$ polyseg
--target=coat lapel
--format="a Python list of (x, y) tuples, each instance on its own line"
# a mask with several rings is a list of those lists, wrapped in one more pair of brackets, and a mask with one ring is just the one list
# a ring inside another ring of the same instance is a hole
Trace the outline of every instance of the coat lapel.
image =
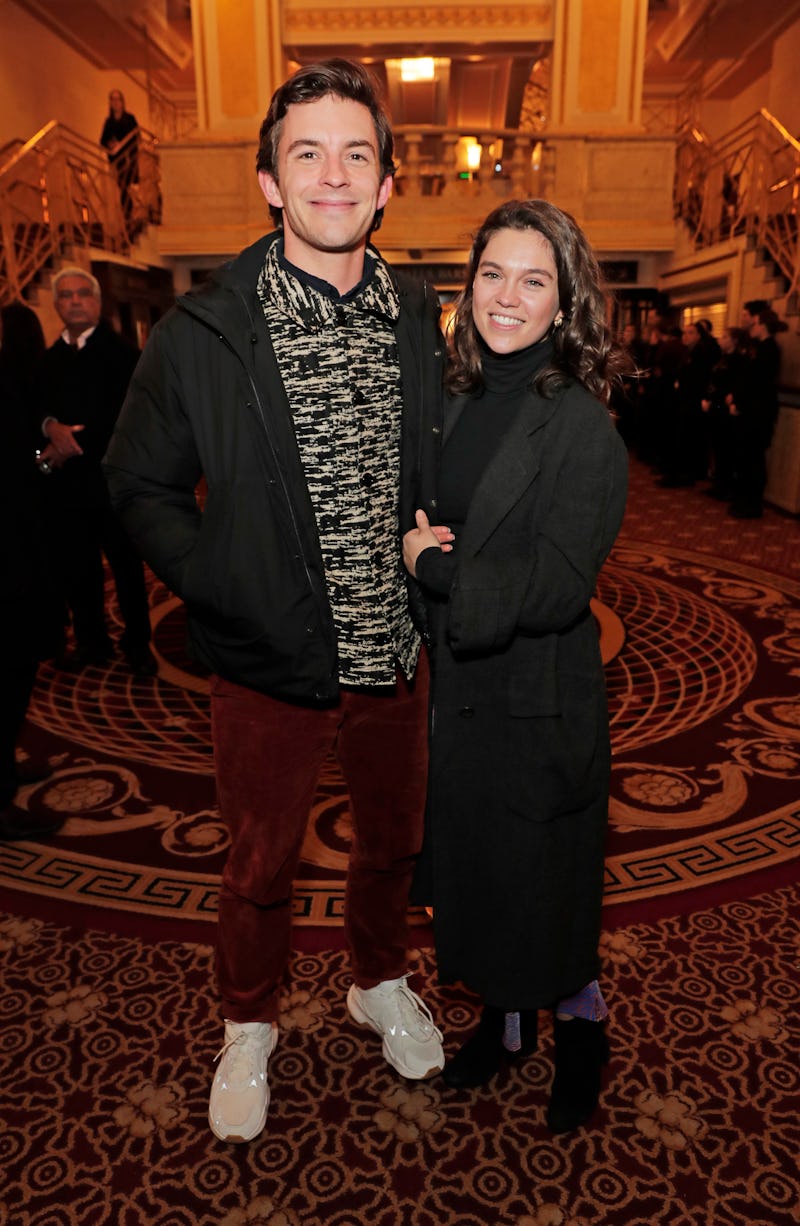
[(543, 428), (555, 412), (562, 398), (560, 394), (553, 399), (547, 399), (532, 392), (515, 418), (485, 470), (473, 497), (461, 542), (462, 550), (476, 553), (524, 493), (539, 472), (545, 436)]

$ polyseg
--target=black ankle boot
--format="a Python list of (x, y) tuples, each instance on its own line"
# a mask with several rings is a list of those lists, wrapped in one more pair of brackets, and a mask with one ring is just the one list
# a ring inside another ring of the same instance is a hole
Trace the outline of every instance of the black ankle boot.
[(555, 1052), (555, 1074), (547, 1114), (547, 1122), (550, 1132), (557, 1134), (573, 1131), (589, 1120), (597, 1105), (601, 1086), (602, 1068), (609, 1058), (609, 1045), (604, 1023), (578, 1018), (564, 1021), (555, 1017), (554, 1022)]
[(451, 1060), (446, 1063), (443, 1073), (444, 1082), (452, 1088), (473, 1088), (483, 1085), (496, 1075), (505, 1060), (512, 1061), (535, 1050), (537, 1043), (536, 1027), (537, 1017), (535, 1012), (521, 1013), (521, 1026), (522, 1048), (518, 1051), (508, 1051), (503, 1044), (506, 1011), (485, 1005), (476, 1030)]

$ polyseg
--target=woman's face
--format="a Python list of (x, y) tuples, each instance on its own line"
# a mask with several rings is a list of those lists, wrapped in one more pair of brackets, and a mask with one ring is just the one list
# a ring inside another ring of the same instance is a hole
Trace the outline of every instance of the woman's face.
[(536, 230), (503, 229), (495, 233), (489, 240), (478, 265), (473, 284), (473, 317), (477, 330), (490, 349), (499, 354), (508, 354), (525, 348), (539, 341), (547, 334), (556, 318), (562, 315), (559, 306), (557, 270), (550, 243)]

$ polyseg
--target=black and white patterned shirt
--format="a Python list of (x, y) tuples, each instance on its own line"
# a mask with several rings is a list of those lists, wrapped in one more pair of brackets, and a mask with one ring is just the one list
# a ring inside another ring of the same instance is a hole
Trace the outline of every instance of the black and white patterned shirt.
[(400, 546), (398, 516), (402, 390), (394, 326), (400, 311), (396, 289), (378, 252), (368, 248), (365, 277), (354, 291), (342, 298), (333, 289), (287, 264), (281, 240), (271, 245), (257, 288), (293, 416), (295, 433), (316, 518), (328, 590), (338, 640), (339, 680), (343, 685), (376, 686), (395, 684), (397, 662), (408, 678), (414, 673), (420, 639), (411, 621)]

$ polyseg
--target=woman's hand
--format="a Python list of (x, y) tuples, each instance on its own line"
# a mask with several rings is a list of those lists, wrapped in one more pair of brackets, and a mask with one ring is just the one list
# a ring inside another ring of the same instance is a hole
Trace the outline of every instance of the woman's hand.
[(415, 515), (417, 527), (406, 533), (403, 538), (403, 558), (406, 568), (412, 576), (416, 576), (416, 562), (421, 552), (430, 547), (438, 547), (445, 552), (452, 552), (452, 542), (455, 538), (449, 528), (441, 525), (431, 526), (424, 510), (418, 509)]

